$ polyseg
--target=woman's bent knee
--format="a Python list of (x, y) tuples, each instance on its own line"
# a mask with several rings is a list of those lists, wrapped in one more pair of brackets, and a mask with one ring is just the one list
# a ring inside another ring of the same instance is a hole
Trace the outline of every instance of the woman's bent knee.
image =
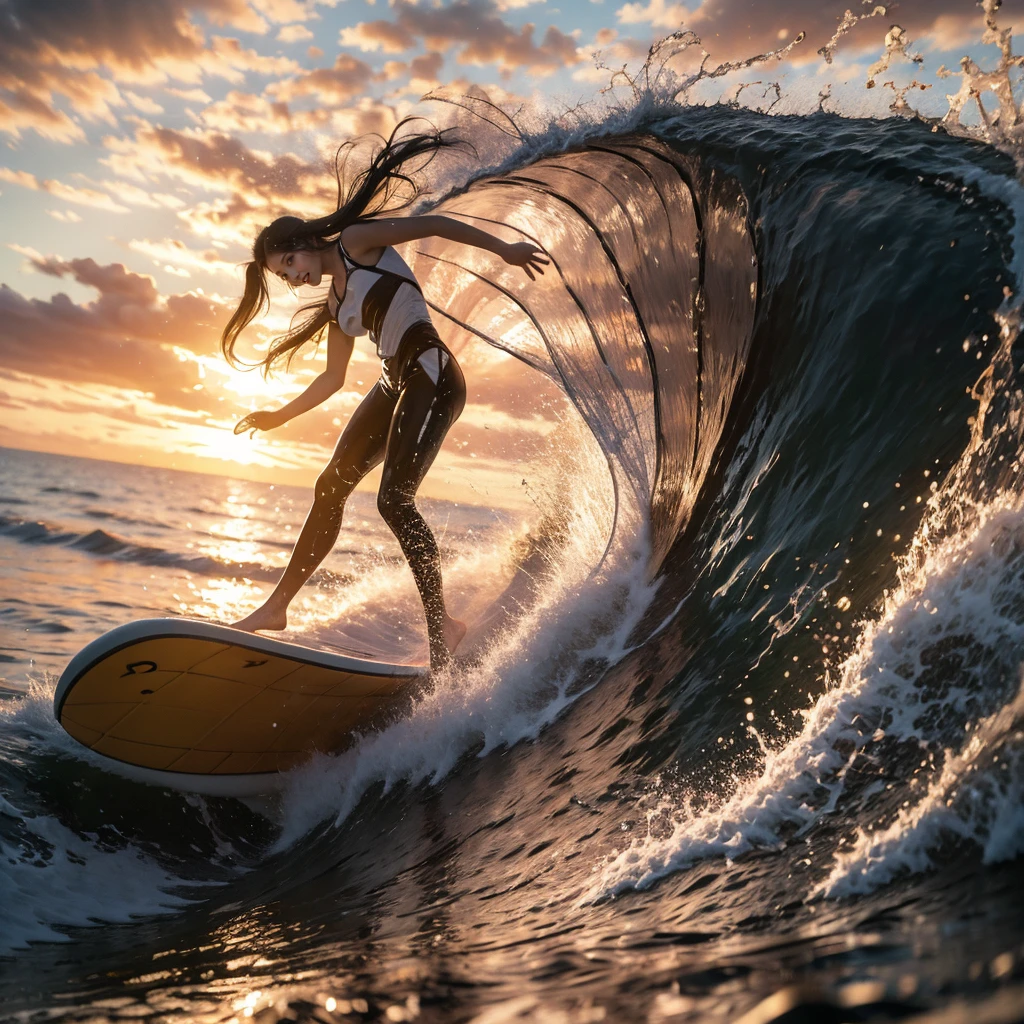
[(382, 487), (378, 494), (377, 503), (378, 510), (385, 522), (397, 533), (409, 520), (418, 521), (421, 517), (415, 504), (413, 496), (394, 490)]
[(343, 478), (340, 465), (332, 463), (320, 473), (317, 479), (314, 490), (314, 494), (317, 501), (343, 502), (351, 492), (354, 486)]

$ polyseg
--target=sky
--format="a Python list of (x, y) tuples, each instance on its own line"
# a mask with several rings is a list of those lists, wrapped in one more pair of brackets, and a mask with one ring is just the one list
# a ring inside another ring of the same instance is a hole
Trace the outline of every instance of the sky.
[[(684, 27), (700, 36), (711, 67), (777, 49), (806, 34), (783, 59), (721, 77), (693, 92), (694, 101), (738, 94), (744, 103), (767, 105), (765, 86), (740, 89), (750, 81), (781, 83), (781, 111), (837, 110), (850, 115), (887, 116), (897, 87), (920, 82), (909, 94), (925, 113), (943, 113), (959, 82), (938, 73), (968, 53), (983, 66), (995, 64), (996, 46), (982, 43), (982, 9), (971, 0), (914, 0), (882, 5), (845, 0), (694, 0), (690, 3), (486, 0), (0, 0), (0, 445), (279, 482), (311, 484), (349, 415), (379, 375), (379, 364), (367, 339), (359, 340), (345, 387), (324, 406), (256, 439), (232, 434), (232, 424), (253, 408), (274, 408), (298, 393), (324, 366), (323, 344), (271, 379), (229, 369), (219, 352), (219, 334), (241, 295), (242, 267), (258, 228), (284, 213), (319, 217), (334, 208), (333, 155), (341, 141), (369, 132), (388, 132), (402, 116), (418, 113), (443, 122), (448, 108), (425, 95), (459, 96), (478, 89), (506, 109), (554, 116), (581, 103), (596, 111), (622, 95), (603, 91), (614, 68), (637, 69), (654, 41)], [(483, 346), (459, 354), (469, 381), (469, 401), (420, 493), (511, 508), (524, 504), (520, 470), (543, 456), (568, 411), (554, 386), (498, 351)], [(283, 328), (312, 290), (295, 294), (276, 281), (271, 312), (246, 332), (252, 353)], [(902, 26), (917, 64), (898, 52), (873, 89), (865, 87), (893, 24)], [(1006, 0), (998, 14), (1002, 29), (1024, 21), (1024, 0)], [(821, 54), (845, 17), (855, 19), (827, 61)]]

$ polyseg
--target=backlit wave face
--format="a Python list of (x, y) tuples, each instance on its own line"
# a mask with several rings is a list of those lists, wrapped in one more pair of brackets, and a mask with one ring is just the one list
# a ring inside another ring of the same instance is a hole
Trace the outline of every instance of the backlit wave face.
[(757, 296), (758, 268), (743, 193), (731, 178), (703, 172), (696, 163), (649, 136), (608, 140), (537, 161), (526, 169), (476, 180), (465, 192), (445, 200), (436, 210), (492, 231), (508, 241), (532, 240), (551, 256), (551, 267), (535, 282), (491, 253), (433, 238), (406, 251), (447, 343), (457, 346), (474, 333), (539, 369), (562, 386), (602, 446), (611, 471), (619, 517), (649, 519), (651, 526), (650, 572), (654, 575), (688, 517), (710, 466), (750, 351)]

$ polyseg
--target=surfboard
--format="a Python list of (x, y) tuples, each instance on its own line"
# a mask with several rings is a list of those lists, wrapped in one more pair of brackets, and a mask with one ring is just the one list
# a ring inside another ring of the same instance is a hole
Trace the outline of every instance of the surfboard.
[(93, 752), (95, 763), (137, 781), (208, 795), (243, 797), (269, 793), (280, 786), (281, 774), (319, 752), (336, 753), (352, 743), (354, 734), (372, 730), (404, 708), (428, 677), (425, 667), (387, 664), (348, 654), (314, 649), (204, 621), (156, 617), (113, 628), (83, 648), (62, 672), (54, 697), (54, 716), (70, 736)]

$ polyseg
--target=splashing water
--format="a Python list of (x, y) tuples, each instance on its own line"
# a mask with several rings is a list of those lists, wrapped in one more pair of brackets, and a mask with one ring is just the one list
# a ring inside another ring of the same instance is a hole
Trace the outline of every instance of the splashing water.
[[(317, 756), (306, 766), (289, 773), (278, 850), (294, 844), (322, 819), (333, 818), (336, 827), (343, 824), (367, 789), (380, 782), (385, 794), (400, 782), (437, 784), (452, 772), (461, 759), (471, 754), (481, 758), (496, 749), (534, 738), (628, 651), (628, 640), (657, 590), (648, 580), (649, 542), (640, 522), (635, 533), (620, 538), (612, 556), (601, 561), (614, 511), (611, 492), (602, 484), (607, 474), (602, 454), (581, 425), (567, 425), (559, 447), (573, 458), (571, 476), (560, 463), (560, 481), (547, 494), (538, 540), (519, 556), (529, 590), (510, 586), (505, 598), (519, 609), (501, 623), (472, 664), (436, 678), (433, 690), (416, 701), (411, 713), (380, 732), (360, 737), (351, 749), (337, 756)], [(571, 502), (558, 499), (571, 494)]]

